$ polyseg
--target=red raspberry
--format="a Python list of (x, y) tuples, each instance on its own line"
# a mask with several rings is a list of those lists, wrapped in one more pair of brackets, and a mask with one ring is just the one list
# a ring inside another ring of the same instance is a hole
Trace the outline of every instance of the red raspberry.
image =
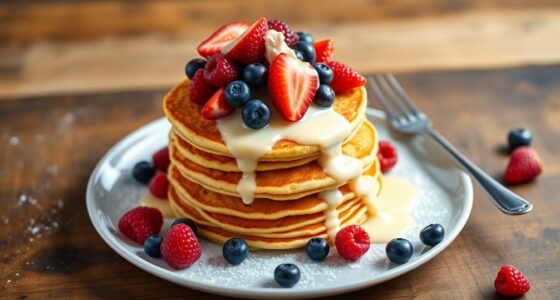
[(350, 225), (340, 229), (335, 238), (335, 244), (338, 252), (340, 256), (348, 260), (352, 261), (356, 260), (362, 256), (367, 252), (370, 247), (370, 239), (368, 234), (361, 226), (357, 225)]
[(231, 59), (226, 57), (221, 53), (216, 53), (208, 58), (208, 61), (204, 69), (204, 77), (207, 82), (217, 87), (225, 86), (232, 81), (236, 80), (240, 76), (240, 72), (239, 68), (235, 62)]
[(192, 230), (188, 225), (181, 223), (173, 226), (165, 237), (160, 248), (162, 256), (169, 266), (176, 269), (182, 269), (190, 266), (200, 258), (201, 254), (201, 247), (195, 235)]
[(354, 88), (359, 87), (365, 85), (367, 81), (366, 78), (361, 75), (348, 66), (342, 63), (334, 61), (330, 61), (325, 63), (333, 70), (333, 79), (330, 85), (333, 90), (336, 94), (339, 94), (347, 92)]
[(154, 166), (159, 170), (163, 172), (167, 172), (168, 167), (170, 164), (170, 159), (169, 154), (168, 147), (164, 147), (152, 155), (152, 161)]
[(497, 292), (503, 295), (513, 297), (522, 295), (526, 293), (530, 290), (530, 283), (526, 276), (522, 272), (518, 270), (514, 267), (510, 265), (503, 265), (498, 273), (494, 283), (494, 286)]
[(204, 69), (200, 69), (195, 72), (195, 74), (189, 86), (189, 97), (190, 101), (196, 104), (200, 105), (204, 105), (207, 100), (211, 97), (216, 89), (216, 88), (205, 81), (204, 76)]
[(504, 176), (505, 181), (509, 184), (518, 184), (531, 181), (538, 177), (543, 172), (543, 167), (540, 158), (535, 150), (525, 146), (522, 146), (513, 151), (512, 155)]
[(271, 20), (267, 22), (268, 24), (269, 29), (270, 29), (283, 33), (286, 44), (290, 47), (291, 47), (296, 44), (299, 40), (299, 36), (294, 32), (290, 29), (286, 23), (280, 20)]
[(163, 223), (163, 214), (157, 209), (149, 207), (144, 207), (137, 207), (127, 212), (119, 219), (118, 228), (125, 236), (141, 244), (143, 244), (146, 238), (150, 236), (159, 234), (161, 228)]
[(379, 160), (381, 171), (384, 173), (388, 171), (394, 167), (397, 162), (398, 158), (397, 150), (389, 141), (381, 140), (379, 143), (379, 147), (378, 151), (377, 156)]
[(167, 174), (162, 172), (158, 171), (152, 178), (149, 183), (149, 190), (152, 195), (158, 198), (162, 199), (166, 199), (167, 197), (169, 182), (167, 178)]

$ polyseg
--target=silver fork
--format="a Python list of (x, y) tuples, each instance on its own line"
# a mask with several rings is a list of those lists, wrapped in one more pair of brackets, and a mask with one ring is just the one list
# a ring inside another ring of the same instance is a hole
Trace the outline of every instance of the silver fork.
[(398, 132), (410, 135), (425, 134), (433, 139), (450, 153), (464, 168), (469, 173), (476, 179), (496, 206), (505, 214), (514, 215), (518, 215), (527, 213), (531, 211), (533, 206), (530, 202), (512, 192), (483, 171), (464, 156), (442, 136), (432, 128), (430, 119), (416, 107), (412, 101), (406, 94), (393, 75), (389, 74), (370, 76), (368, 82), (375, 99), (379, 102), (385, 112), (390, 125)]

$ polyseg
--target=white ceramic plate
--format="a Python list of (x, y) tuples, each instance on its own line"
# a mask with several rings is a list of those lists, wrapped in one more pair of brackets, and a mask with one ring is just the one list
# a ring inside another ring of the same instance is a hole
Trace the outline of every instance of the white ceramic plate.
[[(387, 128), (383, 113), (369, 108), (367, 115), (379, 131), (380, 139), (389, 139), (398, 147), (399, 163), (388, 175), (402, 178), (414, 185), (419, 192), (413, 214), (416, 225), (401, 236), (409, 239), (414, 245), (414, 255), (408, 263), (401, 265), (390, 264), (385, 255), (384, 244), (374, 244), (362, 258), (355, 262), (347, 262), (340, 258), (333, 246), (326, 261), (317, 263), (307, 258), (304, 249), (289, 251), (262, 251), (250, 254), (249, 258), (238, 266), (229, 266), (221, 255), (221, 246), (201, 239), (202, 249), (202, 258), (188, 269), (177, 271), (167, 266), (163, 260), (151, 258), (143, 252), (143, 248), (124, 237), (117, 229), (118, 219), (124, 212), (138, 205), (139, 196), (147, 188), (136, 183), (131, 177), (131, 169), (136, 162), (149, 159), (152, 153), (166, 145), (170, 124), (164, 119), (157, 120), (135, 131), (116, 144), (101, 160), (92, 174), (87, 187), (86, 199), (89, 216), (97, 231), (107, 244), (123, 257), (140, 268), (157, 276), (183, 286), (212, 293), (231, 296), (257, 298), (303, 298), (333, 295), (368, 287), (393, 278), (415, 269), (440, 253), (454, 240), (466, 223), (472, 207), (472, 185), (469, 177), (457, 167), (443, 150), (428, 139), (421, 137), (404, 137), (391, 132)], [(303, 277), (294, 288), (281, 288), (274, 283), (273, 274), (275, 267), (282, 263), (296, 263), (300, 268)], [(433, 248), (424, 247), (417, 236), (421, 228), (435, 222), (442, 224), (446, 230), (445, 239)], [(167, 230), (171, 220), (166, 220), (163, 231)]]

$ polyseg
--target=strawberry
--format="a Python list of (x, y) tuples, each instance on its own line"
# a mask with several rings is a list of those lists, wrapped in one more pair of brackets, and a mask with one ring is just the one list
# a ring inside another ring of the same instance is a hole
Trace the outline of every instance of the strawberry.
[(290, 47), (291, 47), (296, 44), (299, 40), (299, 36), (290, 29), (285, 22), (278, 20), (271, 20), (267, 22), (268, 24), (269, 29), (275, 30), (279, 32), (283, 33), (286, 44)]
[(165, 237), (160, 248), (162, 256), (169, 266), (175, 269), (182, 269), (190, 266), (200, 258), (201, 254), (201, 248), (196, 236), (190, 227), (185, 224), (178, 224), (171, 227), (168, 233)]
[(370, 246), (370, 239), (368, 234), (361, 226), (357, 225), (350, 225), (343, 228), (336, 234), (335, 239), (335, 245), (340, 256), (348, 260), (352, 261), (356, 260), (365, 254), (369, 250)]
[(151, 179), (149, 183), (149, 190), (152, 195), (160, 199), (167, 199), (168, 188), (169, 186), (169, 182), (167, 178), (167, 174), (163, 172), (159, 171), (151, 178)]
[(398, 158), (397, 150), (390, 142), (385, 140), (381, 140), (378, 144), (379, 149), (377, 153), (377, 156), (380, 164), (380, 168), (383, 173), (387, 172), (395, 166), (397, 162)]
[(226, 56), (244, 64), (248, 64), (261, 62), (264, 58), (265, 52), (265, 47), (264, 34), (269, 30), (266, 18), (263, 17), (258, 20), (238, 38), (230, 43), (221, 50)]
[(170, 163), (170, 159), (168, 147), (164, 147), (156, 152), (152, 155), (152, 161), (154, 166), (159, 170), (163, 172), (167, 172), (168, 167)]
[(334, 44), (331, 39), (327, 39), (313, 43), (313, 46), (315, 50), (316, 54), (316, 62), (326, 62), (330, 61), (335, 50), (335, 48)]
[(190, 101), (194, 103), (199, 105), (203, 105), (214, 92), (216, 88), (205, 81), (204, 76), (204, 70), (199, 68), (196, 72), (188, 88), (189, 90), (189, 97)]
[(497, 292), (505, 296), (515, 297), (520, 296), (528, 292), (531, 286), (529, 281), (525, 275), (514, 267), (510, 265), (503, 265), (498, 273), (494, 283), (494, 286)]
[(303, 117), (313, 100), (318, 87), (319, 82), (317, 72), (311, 64), (281, 53), (272, 62), (269, 69), (268, 88), (271, 99), (280, 113), (286, 120), (294, 122), (299, 120)]
[(161, 228), (163, 224), (163, 215), (158, 209), (149, 207), (141, 207), (137, 207), (127, 212), (119, 219), (118, 226), (119, 230), (127, 237), (141, 244), (143, 244), (146, 238), (150, 236), (159, 234)]
[(233, 22), (224, 25), (221, 27), (209, 37), (200, 44), (197, 48), (197, 50), (202, 57), (208, 57), (216, 53), (218, 53), (230, 42), (238, 37), (242, 34), (249, 28), (250, 24), (245, 22)]
[(212, 120), (216, 120), (232, 114), (236, 109), (227, 103), (224, 97), (224, 88), (222, 87), (216, 91), (202, 108), (201, 110), (201, 114), (205, 119)]
[(362, 86), (366, 84), (366, 79), (361, 75), (348, 66), (342, 63), (334, 61), (330, 61), (325, 63), (333, 70), (333, 80), (330, 85), (337, 95), (339, 94), (347, 92), (354, 88)]
[(218, 87), (227, 85), (230, 82), (236, 80), (240, 76), (240, 72), (239, 68), (235, 62), (231, 59), (226, 57), (221, 53), (216, 53), (209, 57), (204, 70), (204, 78), (208, 83)]
[(538, 155), (534, 150), (528, 147), (524, 146), (520, 147), (513, 151), (511, 158), (506, 170), (504, 178), (507, 184), (518, 184), (530, 181), (534, 179), (540, 175), (543, 169), (542, 164)]

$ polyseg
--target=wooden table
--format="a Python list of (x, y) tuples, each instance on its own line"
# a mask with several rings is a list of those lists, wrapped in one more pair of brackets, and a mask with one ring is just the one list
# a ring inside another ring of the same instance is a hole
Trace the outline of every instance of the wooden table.
[[(224, 0), (213, 6), (204, 1), (177, 2), (173, 1), (143, 2), (137, 6), (128, 1), (46, 1), (43, 7), (35, 1), (21, 1), (0, 5), (0, 199), (0, 299), (158, 299), (163, 298), (216, 299), (220, 297), (183, 288), (155, 277), (133, 266), (110, 249), (95, 232), (85, 210), (85, 186), (93, 168), (106, 151), (123, 136), (147, 122), (162, 116), (160, 105), (162, 96), (182, 75), (182, 63), (192, 56), (196, 42), (219, 24), (235, 15), (243, 19), (253, 19), (260, 15), (281, 17), (320, 36), (334, 36), (340, 59), (350, 62), (363, 72), (394, 70), (403, 86), (433, 120), (436, 128), (469, 157), (492, 175), (500, 179), (509, 160), (504, 148), (507, 132), (513, 127), (527, 127), (534, 133), (534, 147), (544, 160), (544, 173), (536, 182), (512, 188), (516, 192), (533, 201), (536, 209), (528, 215), (513, 217), (502, 215), (476, 186), (473, 212), (466, 227), (449, 248), (424, 266), (393, 280), (346, 296), (355, 299), (393, 299), (422, 298), (455, 299), (500, 298), (494, 293), (493, 281), (500, 266), (507, 263), (517, 266), (530, 278), (533, 288), (526, 298), (555, 299), (560, 298), (560, 159), (560, 41), (560, 7), (553, 1), (517, 1), (503, 9), (506, 1), (431, 1), (425, 4), (414, 1), (353, 1), (351, 5), (341, 6), (342, 1), (324, 0), (320, 15), (288, 10), (276, 4), (264, 5), (255, 0), (240, 5)], [(300, 5), (311, 11), (311, 5), (289, 0), (286, 7)], [(359, 44), (352, 38), (353, 34), (367, 37)]]

